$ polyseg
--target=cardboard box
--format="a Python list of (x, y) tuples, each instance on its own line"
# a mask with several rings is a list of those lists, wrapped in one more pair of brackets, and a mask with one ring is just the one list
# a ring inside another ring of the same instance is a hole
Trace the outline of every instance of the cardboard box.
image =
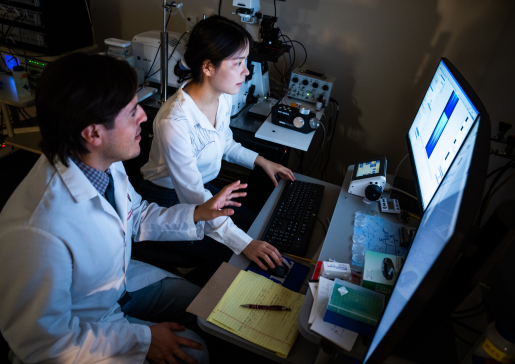
[(363, 287), (382, 293), (386, 295), (390, 295), (404, 263), (404, 257), (387, 254), (371, 251), (366, 251), (365, 255), (363, 277)]

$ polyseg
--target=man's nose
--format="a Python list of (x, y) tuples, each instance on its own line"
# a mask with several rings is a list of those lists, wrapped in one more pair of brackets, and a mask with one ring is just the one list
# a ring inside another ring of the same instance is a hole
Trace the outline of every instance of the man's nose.
[(140, 124), (146, 121), (147, 120), (147, 116), (145, 112), (139, 104), (138, 106), (138, 112), (140, 113), (140, 117), (138, 119), (138, 124)]

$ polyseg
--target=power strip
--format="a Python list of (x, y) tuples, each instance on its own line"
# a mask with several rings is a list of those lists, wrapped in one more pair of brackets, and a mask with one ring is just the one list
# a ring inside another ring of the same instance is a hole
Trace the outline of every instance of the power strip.
[(0, 143), (0, 159), (1, 159), (19, 150), (19, 148), (14, 147), (1, 142)]

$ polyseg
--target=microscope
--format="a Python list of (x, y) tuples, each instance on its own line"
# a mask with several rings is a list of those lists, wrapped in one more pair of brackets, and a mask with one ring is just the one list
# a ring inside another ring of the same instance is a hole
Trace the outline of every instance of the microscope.
[(274, 27), (278, 17), (261, 14), (260, 0), (233, 0), (233, 6), (238, 7), (233, 14), (239, 15), (247, 30), (251, 35), (255, 42), (254, 46), (250, 51), (247, 63), (249, 73), (240, 89), (239, 93), (232, 96), (232, 104), (231, 117), (235, 117), (246, 106), (250, 104), (255, 104), (249, 111), (250, 114), (256, 117), (265, 119), (271, 113), (271, 107), (277, 102), (269, 100), (270, 92), (268, 62), (277, 62), (279, 58), (287, 51), (287, 47), (279, 41), (279, 29)]

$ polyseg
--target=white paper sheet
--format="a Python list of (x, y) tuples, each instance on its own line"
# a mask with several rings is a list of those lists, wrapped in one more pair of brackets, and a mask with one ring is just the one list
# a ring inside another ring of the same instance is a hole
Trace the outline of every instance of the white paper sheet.
[(323, 317), (324, 317), (334, 284), (334, 281), (333, 281), (320, 277), (319, 282), (317, 302), (316, 301), (317, 311), (317, 315), (311, 327), (311, 329), (332, 342), (350, 352), (357, 338), (358, 334), (333, 324), (323, 321)]
[(308, 321), (309, 324), (311, 324), (315, 321), (317, 314), (317, 309), (318, 289), (318, 282), (310, 282), (309, 284), (311, 292), (312, 292), (313, 296), (313, 303), (312, 307)]

